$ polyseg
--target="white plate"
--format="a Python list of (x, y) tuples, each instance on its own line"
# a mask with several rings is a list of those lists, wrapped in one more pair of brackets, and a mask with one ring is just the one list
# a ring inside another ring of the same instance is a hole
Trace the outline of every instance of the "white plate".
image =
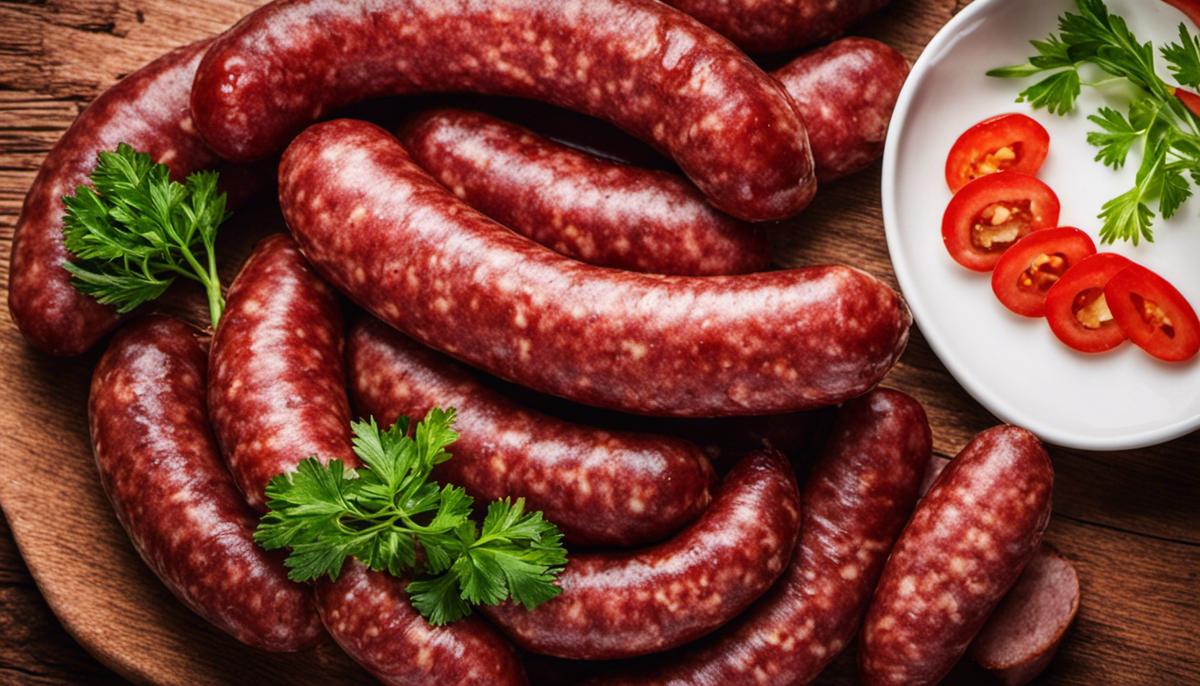
[[(1161, 443), (1200, 428), (1200, 359), (1180, 365), (1158, 362), (1128, 342), (1106, 354), (1092, 356), (1076, 353), (1057, 341), (1043, 319), (1028, 319), (1010, 313), (993, 297), (989, 276), (960, 268), (945, 251), (940, 232), (942, 214), (951, 195), (944, 182), (944, 161), (956, 137), (979, 120), (1004, 112), (1026, 112), (1042, 123), (1051, 135), (1050, 154), (1039, 176), (1055, 190), (1063, 204), (1060, 223), (1087, 230), (1101, 250), (1114, 250), (1141, 263), (1170, 280), (1195, 307), (1200, 304), (1200, 197), (1192, 199), (1170, 223), (1157, 219), (1154, 244), (1099, 246), (1097, 215), (1103, 202), (1131, 187), (1136, 165), (1133, 155), (1127, 168), (1117, 173), (1092, 160), (1096, 151), (1086, 143), (1085, 133), (1095, 127), (1085, 118), (1105, 101), (1094, 89), (1085, 88), (1075, 113), (1063, 118), (1013, 102), (1018, 92), (1033, 81), (987, 78), (987, 69), (1022, 62), (1033, 52), (1027, 41), (1056, 32), (1056, 17), (1076, 6), (1069, 0), (977, 0), (957, 15), (934, 38), (914, 66), (894, 113), (883, 163), (882, 198), (887, 240), (896, 275), (920, 328), (939, 358), (970, 394), (1002, 420), (1026, 427), (1051, 444), (1090, 450), (1128, 449)], [(1175, 40), (1183, 15), (1163, 3), (1145, 0), (1107, 0), (1112, 11), (1125, 17), (1138, 38), (1160, 45)], [(1160, 74), (1168, 74), (1159, 56)]]

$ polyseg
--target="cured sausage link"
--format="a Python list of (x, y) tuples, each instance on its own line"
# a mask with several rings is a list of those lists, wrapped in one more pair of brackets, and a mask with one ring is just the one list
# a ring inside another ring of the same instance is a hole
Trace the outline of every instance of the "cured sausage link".
[(860, 672), (865, 684), (935, 684), (949, 672), (1035, 553), (1050, 516), (1054, 468), (1039, 440), (1028, 431), (1012, 426), (998, 426), (980, 433), (947, 465), (918, 506), (887, 563), (864, 624), (860, 654)]
[(826, 444), (803, 489), (803, 519), (800, 538), (790, 565), (777, 584), (740, 619), (706, 641), (673, 654), (650, 657), (646, 663), (600, 679), (598, 683), (618, 685), (722, 686), (726, 684), (754, 684), (758, 686), (787, 686), (810, 683), (853, 637), (889, 553), (917, 500), (920, 481), (930, 457), (931, 435), (925, 412), (917, 401), (899, 391), (880, 389), (842, 406)]
[(377, 96), (410, 93), (459, 91), (523, 97), (544, 101), (605, 119), (667, 153), (719, 209), (751, 221), (785, 218), (803, 210), (815, 192), (812, 158), (803, 122), (783, 88), (729, 42), (686, 15), (653, 0), (277, 0), (253, 12), (215, 41), (200, 67), (192, 92), (192, 108), (199, 132), (218, 153), (231, 160), (260, 159), (281, 148), (307, 124), (341, 106)]
[(324, 579), (317, 584), (316, 599), (322, 621), (332, 637), (345, 652), (384, 684), (394, 686), (518, 686), (528, 683), (514, 650), (505, 639), (478, 617), (468, 617), (441, 627), (431, 626), (412, 606), (405, 589), (407, 581), (372, 571), (351, 557), (334, 583)]
[(823, 183), (835, 180), (864, 169), (882, 156), (892, 113), (910, 69), (909, 61), (896, 50), (880, 41), (849, 36), (801, 56), (771, 74), (785, 86), (801, 113), (809, 133), (818, 178)]
[(670, 4), (691, 15), (731, 40), (749, 52), (770, 52), (791, 50), (813, 44), (840, 34), (852, 24), (886, 6), (889, 0), (772, 0), (765, 2), (758, 0), (665, 0)]
[(273, 477), (295, 469), (299, 462), (313, 455), (323, 462), (339, 458), (350, 468), (358, 465), (350, 440), (350, 414), (343, 369), (343, 324), (335, 293), (312, 272), (289, 235), (273, 235), (258, 243), (230, 288), (227, 305), (212, 342), (208, 402), (215, 433), (231, 472), (250, 505), (261, 512), (265, 510), (264, 488)]
[(708, 416), (782, 413), (839, 403), (870, 390), (888, 371), (906, 344), (911, 317), (901, 297), (874, 277), (848, 267), (828, 266), (735, 276), (687, 277), (628, 273), (583, 264), (552, 252), (469, 209), (423, 172), (389, 133), (366, 122), (337, 120), (312, 126), (289, 146), (280, 168), (280, 199), (284, 215), (304, 254), (323, 277), (382, 320), (423, 343), (520, 385), (588, 404), (645, 414)]
[(727, 475), (712, 505), (696, 523), (665, 543), (635, 552), (574, 554), (557, 580), (563, 593), (533, 610), (507, 604), (482, 608), (519, 646), (532, 652), (575, 659), (611, 659), (657, 652), (684, 644), (728, 622), (769, 588), (786, 567), (798, 534), (802, 506), (789, 462), (777, 452), (765, 450), (748, 454)]
[(751, 225), (733, 219), (712, 208), (688, 181), (666, 171), (644, 169), (598, 158), (547, 139), (521, 127), (481, 113), (442, 108), (419, 115), (399, 131), (399, 137), (418, 164), (464, 202), (506, 226), (562, 254), (591, 264), (651, 273), (690, 275), (735, 274), (765, 270), (771, 262), (766, 234)]
[(527, 410), (483, 384), (467, 370), (375, 321), (364, 319), (353, 326), (349, 339), (348, 357), (355, 404), (360, 412), (388, 425), (399, 416), (422, 417), (433, 407), (455, 407), (458, 411), (455, 428), (460, 436), (451, 448), (455, 457), (436, 468), (435, 479), (460, 485), (481, 502), (507, 497), (525, 497), (531, 510), (540, 510), (575, 544), (628, 546), (661, 540), (697, 517), (712, 500), (713, 469), (699, 447), (686, 440), (650, 434), (599, 430)]
[(49, 152), (27, 194), (13, 235), (8, 301), (13, 320), (30, 343), (52, 355), (76, 355), (88, 350), (119, 323), (117, 311), (76, 290), (62, 265), (69, 260), (63, 237), (64, 206), (61, 199), (74, 193), (78, 186), (88, 183), (99, 153), (125, 142), (169, 167), (174, 178), (181, 178), (193, 171), (214, 165), (216, 158), (193, 130), (188, 101), (193, 74), (209, 42), (205, 40), (174, 50), (119, 81), (88, 106)]
[(115, 337), (94, 372), (89, 398), (91, 440), (101, 481), (118, 518), (143, 560), (175, 596), (199, 615), (243, 643), (270, 651), (295, 651), (314, 645), (322, 632), (309, 588), (287, 580), (281, 555), (265, 553), (251, 538), (257, 521), (220, 460), (205, 411), (205, 351), (183, 322), (153, 315), (128, 324)]
[[(689, 275), (736, 274), (766, 270), (771, 260), (766, 235), (751, 225), (730, 218), (710, 207), (688, 182), (669, 172), (645, 169), (603, 159), (542, 137), (526, 129), (482, 113), (453, 109), (439, 109), (420, 114), (397, 132), (413, 159), (456, 196), (484, 214), (557, 252), (593, 264), (650, 273)], [(793, 98), (806, 122), (819, 180), (830, 181), (861, 170), (881, 157), (891, 114), (910, 65), (901, 54), (881, 42), (860, 38), (845, 38), (799, 58), (773, 73)]]

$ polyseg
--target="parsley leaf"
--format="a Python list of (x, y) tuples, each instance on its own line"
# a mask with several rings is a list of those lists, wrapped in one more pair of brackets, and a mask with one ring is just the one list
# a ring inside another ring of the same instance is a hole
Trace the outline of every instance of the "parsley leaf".
[(1058, 72), (1032, 85), (1019, 93), (1017, 102), (1027, 102), (1036, 109), (1044, 107), (1053, 114), (1066, 114), (1072, 110), (1081, 91), (1081, 84), (1079, 74), (1074, 70), (1067, 70)]
[(1180, 43), (1172, 43), (1162, 48), (1161, 52), (1176, 80), (1181, 85), (1193, 87), (1200, 87), (1200, 37), (1191, 37), (1185, 25), (1181, 23), (1179, 27)]
[[(1200, 185), (1200, 122), (1188, 110), (1181, 90), (1161, 79), (1155, 68), (1155, 48), (1150, 42), (1140, 43), (1121, 16), (1110, 13), (1103, 0), (1076, 0), (1077, 13), (1066, 12), (1058, 19), (1058, 34), (1030, 42), (1037, 52), (1024, 64), (990, 70), (988, 75), (1003, 78), (1041, 78), (1018, 94), (1017, 101), (1061, 115), (1074, 111), (1082, 85), (1095, 86), (1119, 78), (1139, 91), (1125, 115), (1110, 107), (1103, 107), (1087, 118), (1100, 128), (1087, 134), (1088, 143), (1098, 149), (1095, 160), (1114, 169), (1122, 168), (1131, 152), (1140, 149), (1142, 157), (1134, 187), (1103, 204), (1099, 217), (1103, 222), (1100, 235), (1103, 242), (1153, 240), (1154, 202), (1163, 218), (1171, 218), (1193, 194), (1192, 184)], [(1181, 24), (1179, 28), (1180, 41), (1163, 47), (1160, 51), (1177, 82), (1185, 86), (1200, 86), (1200, 42)], [(1086, 63), (1099, 68), (1112, 77), (1098, 83), (1084, 83), (1078, 70)]]
[(1102, 128), (1102, 132), (1088, 132), (1087, 142), (1100, 149), (1095, 159), (1114, 169), (1122, 167), (1133, 144), (1141, 138), (1142, 133), (1134, 128), (1132, 124), (1120, 113), (1108, 107), (1103, 107), (1096, 113), (1087, 118)]
[(295, 472), (275, 477), (267, 487), (268, 508), (255, 533), (255, 540), (266, 549), (291, 548), (285, 563), (291, 579), (302, 582), (324, 576), (336, 579), (347, 557), (356, 557), (371, 569), (397, 576), (416, 575), (407, 588), (415, 608), (432, 624), (441, 625), (469, 615), (473, 604), (498, 604), (510, 598), (530, 609), (560, 593), (554, 579), (567, 563), (561, 532), (538, 512), (526, 513), (524, 499), (495, 501), (489, 505), (480, 530), (470, 518), (474, 501), (461, 487), (430, 481), (434, 467), (452, 457), (446, 448), (459, 437), (453, 429), (455, 411), (434, 408), (410, 433), (407, 417), (382, 430), (373, 419), (352, 423), (353, 449), (364, 465), (360, 470), (348, 469), (337, 459), (324, 466), (314, 456), (303, 461)]
[[(80, 185), (73, 195), (64, 197), (64, 243), (75, 259), (62, 265), (71, 273), (75, 288), (124, 314), (161, 295), (180, 275), (200, 282), (207, 291), (212, 323), (215, 328), (224, 306), (216, 269), (214, 248), (217, 229), (227, 218), (225, 194), (218, 192), (216, 172), (196, 172), (182, 183), (171, 180), (166, 165), (153, 163), (150, 157), (121, 142), (115, 151), (102, 151), (90, 176), (93, 186)], [(207, 258), (203, 264), (195, 256), (202, 251)]]

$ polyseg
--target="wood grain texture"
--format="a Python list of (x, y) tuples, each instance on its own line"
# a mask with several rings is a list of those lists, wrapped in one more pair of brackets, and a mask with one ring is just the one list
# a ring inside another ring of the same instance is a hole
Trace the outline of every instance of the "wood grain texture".
[[(367, 681), (331, 644), (298, 656), (271, 656), (241, 647), (183, 609), (142, 565), (117, 524), (97, 484), (86, 431), (85, 397), (96, 353), (69, 360), (48, 359), (25, 346), (4, 309), (0, 325), (0, 502), (29, 571), (15, 558), (6, 532), (0, 529), (0, 682), (39, 684), (120, 681), (88, 661), (57, 626), (31, 589), (29, 573), (68, 633), (118, 675), (138, 682), (204, 684), (351, 683)], [(1085, 590), (1078, 624), (1044, 680), (1058, 685), (1200, 683), (1200, 599), (1200, 434), (1153, 449), (1113, 454), (1052, 450), (1057, 473), (1055, 516), (1048, 536), (1077, 566)], [(0, 279), (7, 285), (9, 245), (23, 195), (47, 150), (85, 104), (114, 81), (168, 49), (224, 28), (257, 3), (252, 0), (208, 0), (198, 4), (165, 0), (0, 0)], [(849, 262), (895, 283), (883, 238), (877, 168), (822, 189), (818, 202), (777, 243), (781, 258), (790, 263)], [(924, 403), (934, 427), (936, 452), (951, 457), (976, 432), (997, 422), (957, 385), (915, 330), (908, 352), (886, 383), (911, 393)], [(963, 3), (952, 0), (899, 0), (857, 31), (890, 42), (912, 58)], [(234, 272), (252, 239), (275, 222), (268, 208), (246, 214), (222, 239), (224, 272)], [(825, 683), (852, 683), (852, 656), (846, 655), (824, 676)], [(1053, 393), (1052, 381), (1030, 393)]]

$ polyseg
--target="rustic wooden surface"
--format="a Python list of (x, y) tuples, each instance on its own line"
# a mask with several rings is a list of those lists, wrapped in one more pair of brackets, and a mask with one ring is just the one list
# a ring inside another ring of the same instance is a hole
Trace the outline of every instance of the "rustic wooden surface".
[[(364, 677), (329, 644), (306, 656), (268, 656), (245, 649), (206, 626), (171, 598), (137, 559), (99, 491), (87, 441), (84, 398), (95, 354), (69, 360), (48, 359), (25, 346), (4, 309), (0, 319), (0, 502), (11, 530), (0, 525), (0, 682), (20, 684), (119, 683), (122, 679), (192, 684), (333, 682), (360, 681)], [(1154, 449), (1106, 454), (1053, 449), (1057, 474), (1055, 514), (1048, 536), (1078, 567), (1085, 596), (1078, 623), (1044, 681), (1059, 684), (1200, 684), (1200, 433)], [(45, 153), (84, 105), (113, 81), (170, 48), (224, 28), (257, 2), (250, 0), (209, 0), (198, 4), (165, 0), (0, 0), (0, 278), (7, 284), (9, 242), (23, 195)], [(826, 189), (781, 254), (796, 262), (848, 261), (893, 281), (882, 233), (877, 168)], [(996, 422), (955, 383), (917, 333), (888, 384), (913, 394), (925, 404), (934, 427), (936, 452), (951, 457), (973, 433)], [(964, 3), (951, 0), (901, 0), (859, 30), (888, 41), (914, 59), (935, 31)], [(848, 682), (848, 660), (841, 660), (828, 681)], [(1029, 393), (1054, 393), (1052, 378)], [(81, 646), (121, 677), (87, 657)], [(227, 253), (241, 253), (241, 246), (224, 246)]]

